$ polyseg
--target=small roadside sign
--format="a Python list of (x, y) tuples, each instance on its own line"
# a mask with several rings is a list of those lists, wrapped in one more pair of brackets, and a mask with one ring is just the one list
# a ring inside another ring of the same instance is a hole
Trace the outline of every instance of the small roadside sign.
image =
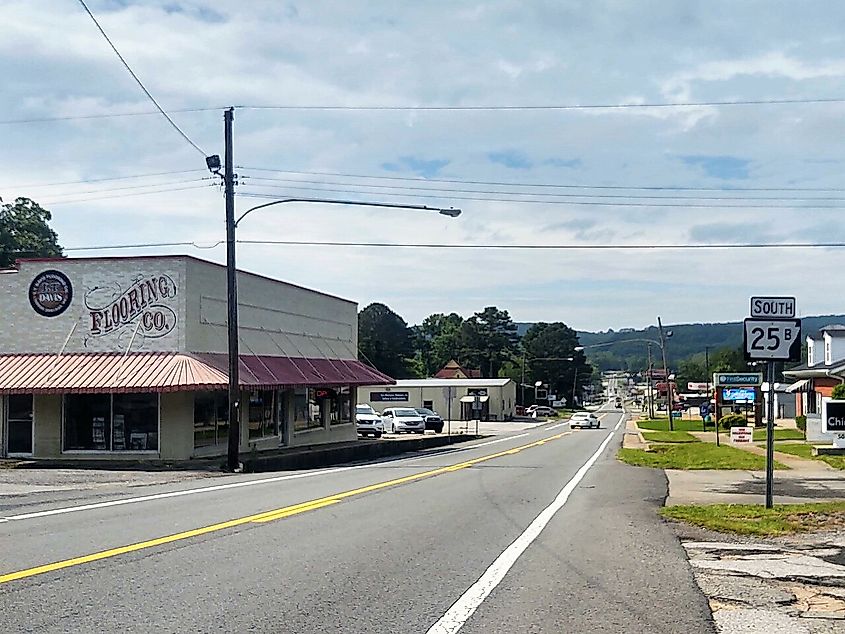
[(760, 296), (756, 297), (752, 296), (751, 301), (751, 317), (758, 319), (791, 319), (795, 317), (796, 309), (796, 301), (795, 297), (772, 297)]
[(760, 386), (763, 380), (762, 373), (714, 373), (713, 378), (713, 383), (717, 386)]
[(744, 324), (744, 349), (746, 359), (753, 360), (784, 361), (800, 361), (801, 349), (801, 319), (781, 319), (777, 320), (759, 319), (745, 319)]
[(753, 427), (749, 426), (737, 426), (730, 428), (730, 442), (733, 444), (751, 444), (753, 441)]

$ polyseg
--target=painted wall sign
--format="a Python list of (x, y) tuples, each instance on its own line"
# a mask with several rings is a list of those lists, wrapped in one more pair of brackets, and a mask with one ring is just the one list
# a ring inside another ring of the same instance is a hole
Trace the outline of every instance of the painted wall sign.
[(168, 275), (164, 274), (135, 275), (128, 283), (122, 285), (118, 283), (89, 287), (85, 294), (84, 303), (87, 314), (88, 338), (98, 338), (117, 333), (128, 331), (135, 333), (143, 339), (164, 337), (173, 331), (177, 324), (177, 311), (168, 304), (174, 303), (178, 293), (177, 283)]
[(29, 287), (29, 300), (32, 307), (38, 314), (47, 317), (52, 317), (60, 315), (65, 312), (71, 303), (73, 295), (72, 285), (68, 277), (59, 271), (49, 270), (40, 273), (33, 279)]
[(370, 402), (409, 402), (409, 392), (404, 391), (402, 392), (370, 392)]

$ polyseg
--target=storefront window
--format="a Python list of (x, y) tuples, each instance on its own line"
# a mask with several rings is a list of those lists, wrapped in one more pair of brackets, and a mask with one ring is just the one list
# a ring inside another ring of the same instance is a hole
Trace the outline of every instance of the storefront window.
[(347, 385), (336, 390), (331, 390), (333, 395), (330, 401), (330, 424), (335, 425), (351, 423), (351, 390)]
[(33, 398), (31, 394), (8, 395), (8, 452), (12, 454), (31, 454), (33, 450), (32, 443), (33, 421)]
[(201, 392), (195, 393), (194, 402), (194, 447), (212, 446), (220, 444), (226, 444), (228, 440), (228, 395), (224, 392)]
[(146, 393), (125, 394), (80, 394), (66, 395), (64, 399), (64, 450), (129, 451), (158, 451), (159, 403), (158, 394)]
[(74, 394), (64, 396), (64, 450), (109, 450), (111, 434), (111, 396), (107, 394)]
[(113, 394), (112, 401), (112, 450), (151, 451), (158, 451), (158, 395), (150, 393)]
[(274, 391), (257, 391), (250, 393), (249, 400), (248, 424), (249, 428), (249, 438), (253, 439), (276, 436), (278, 435), (278, 427), (274, 413)]
[(316, 399), (316, 391), (312, 388), (299, 388), (294, 391), (294, 430), (299, 431), (309, 429), (324, 427), (320, 402)]

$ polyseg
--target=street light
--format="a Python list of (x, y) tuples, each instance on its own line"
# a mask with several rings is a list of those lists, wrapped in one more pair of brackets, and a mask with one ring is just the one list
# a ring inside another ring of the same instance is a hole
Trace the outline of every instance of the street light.
[[(444, 208), (395, 203), (371, 202), (337, 199), (307, 198), (285, 198), (257, 205), (248, 209), (235, 220), (234, 213), (233, 196), (227, 196), (226, 220), (227, 238), (227, 298), (228, 362), (229, 430), (227, 460), (228, 469), (233, 472), (239, 469), (240, 424), (239, 401), (240, 394), (239, 379), (238, 304), (235, 248), (236, 242), (235, 233), (240, 222), (253, 211), (276, 205), (296, 202), (406, 209), (436, 212), (447, 217), (456, 218), (461, 214), (461, 210), (453, 207)], [(227, 178), (227, 194), (231, 194), (232, 178)], [(227, 167), (229, 171), (232, 164), (230, 152), (227, 152)]]
[[(520, 386), (522, 406), (524, 407), (525, 404), (524, 399), (525, 375), (525, 371), (526, 357), (525, 352), (523, 349), (521, 369), (521, 379)], [(547, 360), (556, 361), (567, 361), (571, 362), (575, 360), (573, 357), (535, 357), (527, 360), (529, 361), (549, 361)], [(535, 383), (535, 405), (536, 403), (536, 389), (537, 385)], [(539, 382), (541, 386), (543, 382)], [(574, 349), (578, 351), (578, 348)]]

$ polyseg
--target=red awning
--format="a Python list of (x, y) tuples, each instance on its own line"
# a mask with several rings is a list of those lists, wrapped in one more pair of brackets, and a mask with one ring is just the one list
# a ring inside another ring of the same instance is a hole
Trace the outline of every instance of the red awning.
[[(19, 354), (0, 355), (0, 394), (31, 393), (42, 394), (124, 392), (166, 392), (225, 389), (228, 384), (227, 354), (197, 353), (120, 353)], [(394, 380), (356, 360), (335, 360), (241, 355), (239, 383), (244, 388), (276, 388), (306, 386), (393, 384)]]

